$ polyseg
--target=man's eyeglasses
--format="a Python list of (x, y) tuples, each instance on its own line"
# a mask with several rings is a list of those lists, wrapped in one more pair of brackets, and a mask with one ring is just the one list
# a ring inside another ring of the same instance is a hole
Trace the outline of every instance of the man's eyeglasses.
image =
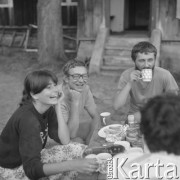
[(79, 80), (81, 78), (84, 80), (88, 80), (88, 74), (69, 74), (69, 77), (70, 75), (73, 79), (74, 80)]

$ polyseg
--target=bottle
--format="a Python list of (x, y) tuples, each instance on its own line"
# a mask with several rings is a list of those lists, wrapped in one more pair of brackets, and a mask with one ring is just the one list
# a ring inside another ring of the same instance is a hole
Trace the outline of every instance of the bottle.
[(135, 140), (137, 138), (137, 134), (138, 136), (136, 129), (137, 131), (137, 129), (134, 119), (134, 115), (128, 115), (128, 124), (129, 126), (127, 130), (127, 139), (129, 139), (129, 138), (133, 140)]
[(128, 122), (129, 126), (133, 126), (135, 122), (135, 120), (134, 115), (128, 115)]
[(142, 138), (140, 136), (140, 130), (139, 123), (135, 123), (135, 116), (133, 115), (128, 115), (128, 120), (129, 128), (127, 130), (126, 140), (130, 143), (132, 147), (141, 147), (142, 145)]

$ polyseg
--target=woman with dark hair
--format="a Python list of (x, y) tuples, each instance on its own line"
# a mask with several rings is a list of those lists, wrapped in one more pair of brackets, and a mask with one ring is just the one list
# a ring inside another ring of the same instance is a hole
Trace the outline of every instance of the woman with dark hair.
[[(58, 81), (57, 77), (51, 72), (47, 70), (38, 70), (28, 74), (24, 81), (23, 97), (19, 107), (11, 117), (7, 123), (0, 136), (0, 175), (1, 179), (6, 180), (10, 179), (17, 180), (33, 179), (34, 180), (44, 177), (49, 177), (50, 180), (52, 175), (56, 175), (56, 178), (65, 177), (61, 172), (73, 171), (87, 173), (91, 173), (97, 169), (97, 163), (95, 159), (77, 159), (85, 148), (87, 146), (76, 143), (69, 143), (70, 139), (68, 127), (63, 118), (60, 106), (60, 104), (63, 95), (57, 85)], [(49, 149), (44, 149), (48, 136), (63, 145), (57, 145)], [(75, 173), (66, 174), (72, 179)]]

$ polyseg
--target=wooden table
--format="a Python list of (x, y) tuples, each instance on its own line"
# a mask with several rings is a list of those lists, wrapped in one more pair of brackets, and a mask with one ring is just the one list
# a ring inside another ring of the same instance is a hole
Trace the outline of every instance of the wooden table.
[[(95, 147), (99, 147), (105, 145), (113, 144), (114, 143), (109, 143), (103, 138), (99, 136), (98, 135), (98, 131), (102, 128), (99, 124), (99, 126), (97, 126), (93, 133), (93, 134), (90, 141), (89, 146), (90, 147), (94, 148)], [(106, 174), (102, 174), (98, 172), (96, 172), (91, 175), (83, 174), (79, 174), (77, 178), (77, 180), (106, 180)], [(109, 124), (119, 124), (121, 123), (116, 121), (113, 121), (109, 122)]]

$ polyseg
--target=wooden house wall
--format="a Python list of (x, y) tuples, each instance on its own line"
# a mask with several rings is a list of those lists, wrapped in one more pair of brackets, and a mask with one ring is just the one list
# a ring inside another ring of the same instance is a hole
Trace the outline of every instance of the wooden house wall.
[[(109, 16), (108, 11), (109, 13), (109, 6), (103, 7), (103, 1), (104, 2), (109, 2), (106, 0), (79, 0), (78, 3), (78, 38), (84, 37), (87, 38), (94, 38), (97, 34), (100, 25), (102, 21), (103, 12), (103, 8), (105, 9), (105, 16)], [(13, 9), (13, 13), (9, 12), (8, 8), (0, 8), (0, 25), (17, 25), (21, 26), (31, 24), (37, 24), (37, 12), (36, 10), (37, 0), (13, 0), (14, 7)], [(176, 10), (177, 0), (159, 0), (159, 8), (158, 17), (155, 17), (157, 23), (157, 28), (161, 29), (162, 33), (162, 40), (167, 41), (180, 41), (180, 19), (176, 19)], [(108, 19), (108, 17), (105, 18)]]
[[(4, 8), (0, 8), (0, 25), (4, 26), (5, 25), (16, 25), (20, 26), (32, 24), (37, 24), (37, 1), (39, 0), (13, 0), (14, 7), (12, 8), (7, 8), (9, 7)], [(62, 6), (62, 22), (64, 26), (76, 26), (77, 24), (77, 6)]]
[(5, 25), (10, 25), (10, 19), (9, 8), (5, 7), (7, 8), (2, 7), (4, 8), (0, 8), (0, 25), (7, 26)]
[(100, 23), (102, 22), (103, 8), (103, 0), (79, 0), (78, 3), (78, 38), (92, 38), (96, 36), (99, 28)]
[(13, 0), (14, 7), (12, 8), (5, 7), (1, 8), (0, 9), (0, 25), (5, 26), (12, 25), (16, 25), (20, 26), (32, 24), (37, 24), (37, 9), (36, 11), (37, 0)]
[(180, 19), (177, 19), (176, 16), (176, 10), (177, 0), (159, 0), (159, 20), (158, 25), (162, 32), (162, 40), (167, 41), (180, 41)]
[(18, 26), (33, 24), (37, 24), (37, 7), (36, 9), (37, 4), (37, 0), (14, 0), (14, 19), (15, 25), (20, 25)]

